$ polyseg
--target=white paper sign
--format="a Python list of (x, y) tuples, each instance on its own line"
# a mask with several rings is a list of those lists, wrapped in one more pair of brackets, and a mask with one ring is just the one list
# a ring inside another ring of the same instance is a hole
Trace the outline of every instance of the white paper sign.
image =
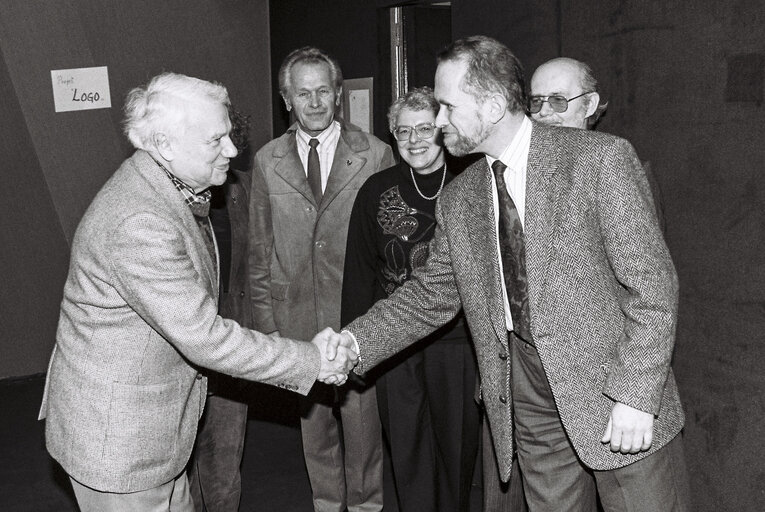
[(55, 109), (56, 112), (109, 108), (111, 104), (107, 66), (98, 67), (57, 70), (52, 70), (51, 75)]
[(359, 89), (355, 90), (351, 90), (349, 94), (350, 113), (349, 117), (349, 121), (360, 128), (367, 133), (371, 133), (370, 110), (370, 91), (367, 89)]

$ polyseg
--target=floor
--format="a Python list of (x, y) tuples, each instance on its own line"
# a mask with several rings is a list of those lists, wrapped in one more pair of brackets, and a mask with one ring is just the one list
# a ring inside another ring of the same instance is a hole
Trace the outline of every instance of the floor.
[[(43, 389), (43, 375), (21, 378), (0, 380), (0, 512), (65, 512), (77, 510), (67, 476), (46, 452), (44, 444), (44, 423), (36, 420)], [(299, 425), (294, 394), (268, 387), (253, 391), (242, 471), (243, 490), (240, 511), (275, 512), (308, 512), (312, 510), (310, 488), (302, 454)], [(391, 481), (386, 460), (385, 484), (386, 512), (399, 512), (392, 497)], [(480, 487), (474, 486), (472, 510), (480, 511)]]

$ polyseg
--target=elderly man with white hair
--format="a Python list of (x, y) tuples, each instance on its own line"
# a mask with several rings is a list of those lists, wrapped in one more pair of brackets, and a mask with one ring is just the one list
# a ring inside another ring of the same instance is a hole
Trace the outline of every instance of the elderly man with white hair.
[(230, 160), (237, 152), (230, 138), (229, 99), (224, 86), (177, 74), (165, 73), (127, 94), (125, 132), (136, 149), (101, 189), (86, 212), (73, 239), (69, 274), (65, 285), (56, 341), (49, 368), (40, 416), (46, 419), (46, 445), (69, 476), (82, 511), (193, 510), (185, 470), (205, 403), (207, 380), (198, 372), (201, 367), (307, 394), (317, 379), (343, 383), (357, 356), (346, 348), (331, 362), (320, 355), (333, 331), (325, 328), (310, 344), (269, 336), (244, 328), (217, 315), (219, 268), (217, 245), (208, 219), (210, 187), (225, 182)]

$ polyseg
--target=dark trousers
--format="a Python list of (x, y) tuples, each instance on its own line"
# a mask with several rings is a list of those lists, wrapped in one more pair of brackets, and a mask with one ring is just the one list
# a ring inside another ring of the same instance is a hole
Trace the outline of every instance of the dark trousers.
[(241, 494), (241, 480), (240, 467), (242, 459), (247, 420), (247, 405), (235, 400), (212, 394), (207, 400), (204, 413), (200, 423), (194, 450), (188, 469), (190, 491), (196, 512), (234, 512), (238, 511)]
[(468, 511), (472, 479), (479, 442), (479, 410), (473, 399), (476, 374), (475, 358), (469, 340), (439, 340), (413, 353), (406, 353), (404, 359), (377, 379), (378, 403), (383, 430), (390, 448), (394, 483), (401, 512), (457, 512)]
[(688, 483), (680, 436), (653, 454), (627, 466), (607, 471), (593, 471), (583, 465), (577, 456), (562, 426), (548, 382), (536, 350), (532, 345), (511, 334), (510, 339), (512, 358), (512, 392), (513, 396), (515, 436), (526, 498), (531, 512), (544, 511), (597, 511), (597, 495), (605, 512), (680, 512), (689, 510)]
[(497, 459), (487, 418), (484, 414), (482, 425), (482, 494), (483, 512), (528, 512), (523, 492), (522, 480), (517, 456), (513, 459), (510, 482), (502, 482), (500, 477)]

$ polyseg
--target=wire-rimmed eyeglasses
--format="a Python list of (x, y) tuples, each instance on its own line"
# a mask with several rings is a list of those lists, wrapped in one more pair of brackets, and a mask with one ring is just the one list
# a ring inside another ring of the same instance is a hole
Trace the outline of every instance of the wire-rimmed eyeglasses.
[(558, 113), (566, 112), (568, 108), (569, 102), (595, 91), (587, 91), (571, 98), (566, 98), (560, 95), (540, 96), (532, 96), (529, 100), (529, 112), (533, 114), (541, 111), (543, 103), (547, 102), (553, 110)]
[(429, 139), (433, 137), (437, 128), (434, 123), (422, 123), (415, 126), (397, 126), (392, 132), (395, 138), (400, 141), (404, 141), (408, 140), (414, 131), (420, 139)]

